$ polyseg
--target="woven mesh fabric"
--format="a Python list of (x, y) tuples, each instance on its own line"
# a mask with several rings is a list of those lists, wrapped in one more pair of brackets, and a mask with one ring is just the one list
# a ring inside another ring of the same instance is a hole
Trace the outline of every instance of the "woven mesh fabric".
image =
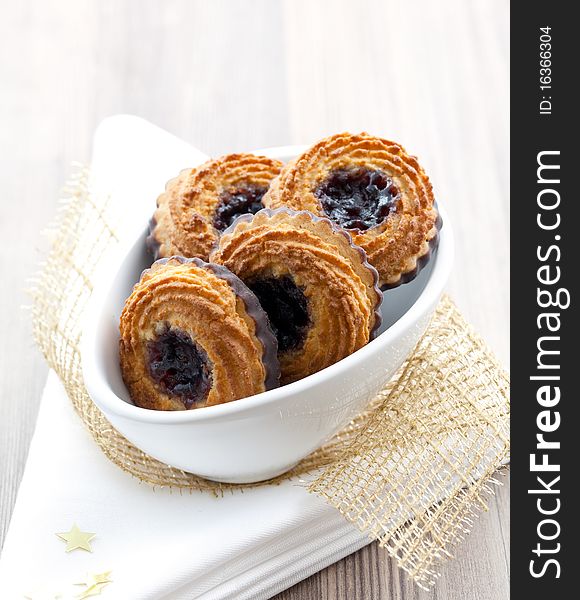
[[(379, 541), (420, 586), (427, 587), (435, 580), (437, 562), (450, 555), (453, 546), (466, 535), (477, 512), (486, 508), (498, 468), (509, 460), (509, 378), (480, 338), (465, 321), (451, 300), (443, 297), (427, 331), (403, 366), (382, 392), (368, 404), (368, 409), (325, 445), (281, 477), (255, 485), (272, 485), (289, 478), (299, 479), (313, 493), (320, 495), (363, 531)], [(88, 169), (80, 168), (67, 185), (58, 218), (51, 232), (51, 247), (33, 290), (32, 320), (35, 339), (51, 368), (58, 374), (77, 413), (105, 455), (122, 469), (149, 485), (210, 492), (218, 495), (252, 486), (215, 483), (163, 464), (139, 450), (114, 429), (89, 397), (83, 381), (79, 346), (83, 313), (92, 291), (92, 278), (102, 256), (117, 240), (107, 199), (95, 198), (90, 190)]]

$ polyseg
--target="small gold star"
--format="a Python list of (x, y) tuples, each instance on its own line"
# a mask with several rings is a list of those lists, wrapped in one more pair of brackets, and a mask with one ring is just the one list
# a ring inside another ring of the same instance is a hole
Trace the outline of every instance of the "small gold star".
[(87, 573), (85, 581), (75, 584), (76, 585), (83, 585), (87, 588), (76, 597), (80, 600), (93, 596), (99, 595), (104, 588), (113, 581), (110, 578), (111, 571), (107, 571), (102, 573)]
[(104, 583), (106, 584), (101, 584), (93, 586), (82, 592), (77, 596), (76, 596), (79, 600), (83, 600), (92, 596), (100, 595), (102, 590), (108, 584)]
[(89, 587), (100, 584), (109, 583), (112, 581), (110, 578), (112, 571), (108, 571), (101, 573), (87, 573), (85, 580), (74, 585), (83, 585)]
[(75, 522), (69, 532), (57, 533), (56, 535), (67, 543), (65, 550), (67, 553), (78, 548), (91, 552), (92, 552), (89, 542), (95, 537), (95, 533), (81, 531)]

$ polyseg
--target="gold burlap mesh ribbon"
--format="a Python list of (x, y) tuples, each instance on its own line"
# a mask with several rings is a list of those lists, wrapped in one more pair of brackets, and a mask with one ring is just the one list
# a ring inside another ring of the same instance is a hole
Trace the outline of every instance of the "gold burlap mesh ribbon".
[[(436, 578), (436, 563), (450, 554), (455, 544), (467, 533), (477, 512), (487, 507), (496, 471), (509, 460), (509, 420), (508, 377), (485, 345), (464, 320), (451, 300), (444, 296), (427, 331), (412, 354), (389, 384), (348, 427), (286, 474), (260, 485), (270, 485), (292, 477), (327, 501), (372, 538), (377, 539), (421, 587), (429, 587)], [(83, 313), (92, 291), (91, 279), (102, 255), (116, 242), (112, 204), (91, 194), (88, 169), (79, 168), (67, 185), (57, 221), (51, 232), (51, 247), (33, 290), (33, 334), (50, 367), (58, 374), (77, 413), (105, 455), (125, 471), (151, 485), (223, 494), (225, 490), (238, 490), (252, 486), (218, 484), (163, 464), (142, 452), (115, 430), (89, 398), (83, 381), (79, 348)]]

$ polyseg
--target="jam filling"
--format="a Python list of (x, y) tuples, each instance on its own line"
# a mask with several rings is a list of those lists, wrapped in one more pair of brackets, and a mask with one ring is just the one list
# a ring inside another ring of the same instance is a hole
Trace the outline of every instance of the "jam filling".
[(260, 278), (246, 283), (256, 296), (268, 316), (272, 329), (278, 340), (278, 352), (282, 353), (293, 350), (298, 350), (304, 343), (310, 323), (308, 308), (308, 302), (302, 290), (296, 285), (291, 277), (285, 276), (278, 278), (274, 277)]
[(190, 408), (194, 405), (206, 401), (212, 384), (212, 372), (209, 360), (205, 352), (198, 346), (194, 342), (188, 334), (180, 330), (174, 329), (168, 329), (147, 344), (149, 372), (152, 378), (167, 394), (179, 398), (186, 408)]
[(233, 223), (238, 216), (245, 214), (254, 214), (263, 208), (262, 199), (267, 190), (267, 187), (250, 184), (246, 184), (235, 189), (223, 191), (220, 195), (220, 201), (215, 210), (213, 222), (213, 226), (218, 230), (222, 232)]
[(356, 229), (364, 231), (381, 224), (396, 207), (396, 202), (399, 196), (399, 191), (390, 177), (380, 170), (373, 170), (362, 167), (333, 170), (323, 182), (314, 190), (314, 195), (318, 198), (325, 213), (333, 222), (346, 229)]

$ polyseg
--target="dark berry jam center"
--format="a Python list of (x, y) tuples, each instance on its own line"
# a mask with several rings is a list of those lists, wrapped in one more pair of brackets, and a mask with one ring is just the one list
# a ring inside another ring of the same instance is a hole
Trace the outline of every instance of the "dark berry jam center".
[(356, 229), (364, 231), (382, 223), (396, 207), (399, 191), (390, 177), (380, 170), (373, 170), (362, 167), (333, 170), (329, 175), (314, 191), (315, 196), (319, 199), (325, 214), (338, 225), (346, 229)]
[(172, 396), (178, 397), (183, 403), (186, 408), (190, 408), (195, 404), (205, 401), (209, 393), (212, 383), (212, 373), (209, 360), (205, 352), (195, 344), (189, 335), (181, 330), (167, 329), (147, 345), (150, 375), (163, 391)]
[(237, 188), (223, 191), (220, 195), (220, 201), (215, 210), (213, 224), (216, 229), (223, 232), (226, 228), (230, 226), (237, 217), (244, 214), (254, 214), (263, 208), (262, 199), (267, 190), (267, 187), (250, 184), (246, 184)]
[(304, 342), (310, 323), (307, 300), (302, 290), (296, 285), (291, 277), (285, 276), (279, 278), (273, 277), (261, 278), (246, 282), (249, 288), (254, 292), (263, 308), (267, 314), (272, 328), (278, 340), (278, 349), (279, 353), (300, 349)]

